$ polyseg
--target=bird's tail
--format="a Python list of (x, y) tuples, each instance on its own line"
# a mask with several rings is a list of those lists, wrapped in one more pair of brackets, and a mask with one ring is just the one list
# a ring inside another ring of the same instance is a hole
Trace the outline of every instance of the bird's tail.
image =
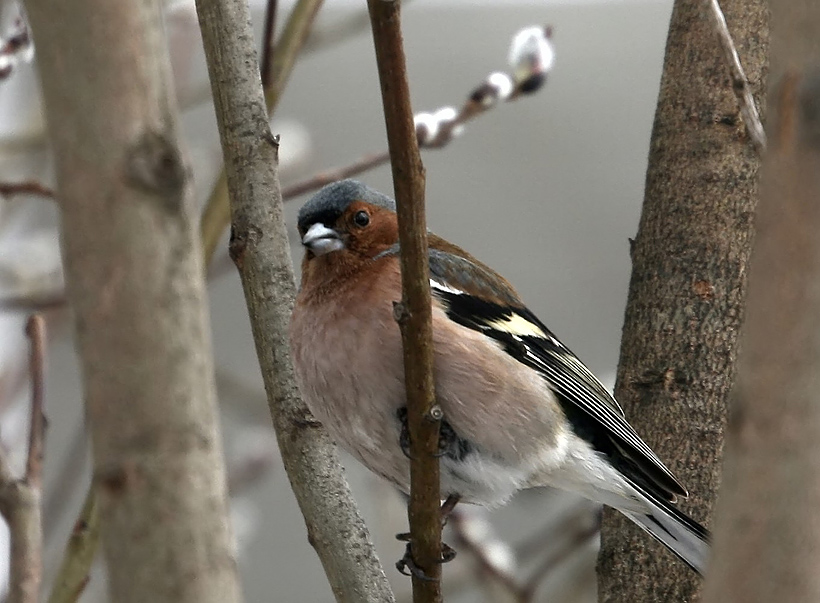
[(651, 511), (645, 512), (631, 510), (621, 510), (621, 512), (665, 546), (700, 575), (704, 574), (710, 551), (710, 535), (707, 529), (677, 509), (669, 502), (659, 497), (633, 481), (632, 485)]

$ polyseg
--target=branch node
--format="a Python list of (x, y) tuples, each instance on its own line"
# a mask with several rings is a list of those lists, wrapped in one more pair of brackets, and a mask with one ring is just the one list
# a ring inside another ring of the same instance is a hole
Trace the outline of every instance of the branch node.
[(186, 179), (186, 170), (178, 149), (166, 136), (159, 132), (148, 129), (126, 150), (126, 174), (129, 181), (135, 186), (147, 192), (156, 194), (162, 197), (169, 210), (176, 210), (179, 206), (181, 195)]
[(229, 249), (229, 256), (237, 268), (240, 272), (243, 270), (245, 249), (246, 249), (247, 237), (237, 232), (237, 228), (232, 225), (230, 234)]

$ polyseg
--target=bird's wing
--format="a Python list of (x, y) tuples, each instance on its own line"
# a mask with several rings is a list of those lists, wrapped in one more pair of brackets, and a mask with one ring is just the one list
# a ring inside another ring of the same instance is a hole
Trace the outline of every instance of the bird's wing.
[(531, 311), (526, 308), (511, 285), (490, 269), (469, 256), (463, 257), (458, 248), (446, 243), (437, 249), (438, 237), (431, 237), (430, 274), (432, 292), (441, 302), (450, 319), (499, 342), (505, 351), (520, 362), (539, 372), (551, 386), (576, 433), (587, 440), (600, 452), (604, 453), (624, 472), (643, 481), (672, 500), (676, 494), (687, 496), (686, 490), (625, 419), (623, 410), (600, 382), (575, 355), (555, 337)]

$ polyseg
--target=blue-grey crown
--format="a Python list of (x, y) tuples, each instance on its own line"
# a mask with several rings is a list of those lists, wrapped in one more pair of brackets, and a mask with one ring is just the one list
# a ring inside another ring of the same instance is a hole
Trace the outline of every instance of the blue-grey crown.
[(374, 190), (355, 180), (349, 179), (336, 182), (324, 187), (313, 196), (300, 210), (298, 217), (298, 225), (301, 230), (307, 230), (312, 224), (321, 223), (330, 226), (345, 212), (350, 204), (355, 201), (361, 201), (385, 208), (393, 212), (396, 211), (394, 200), (387, 196)]

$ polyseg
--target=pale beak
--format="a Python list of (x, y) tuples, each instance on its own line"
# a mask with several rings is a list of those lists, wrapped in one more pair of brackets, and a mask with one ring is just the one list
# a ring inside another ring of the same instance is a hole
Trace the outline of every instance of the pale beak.
[(319, 256), (338, 250), (344, 249), (344, 243), (341, 239), (338, 232), (320, 223), (314, 223), (308, 230), (302, 238), (302, 244), (310, 250), (314, 255)]

